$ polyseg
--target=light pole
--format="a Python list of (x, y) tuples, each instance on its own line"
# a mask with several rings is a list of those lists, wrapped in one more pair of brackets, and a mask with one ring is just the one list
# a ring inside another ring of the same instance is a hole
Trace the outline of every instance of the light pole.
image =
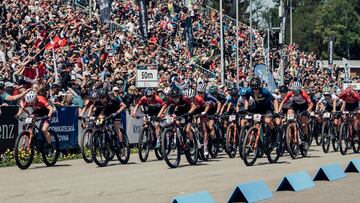
[(224, 58), (224, 49), (223, 32), (223, 21), (222, 0), (218, 0), (220, 1), (220, 31), (221, 37), (220, 41), (221, 49), (220, 53), (221, 55), (221, 84), (224, 85), (225, 85), (225, 75)]
[(293, 21), (292, 16), (293, 18), (292, 13), (293, 12), (292, 9), (293, 11), (292, 4), (292, 0), (290, 0), (290, 44), (293, 44)]
[(253, 49), (252, 51), (253, 45), (253, 41), (252, 37), (253, 33), (252, 26), (252, 0), (250, 0), (250, 62), (249, 66), (251, 67), (249, 67), (252, 71), (252, 59)]
[(238, 20), (239, 12), (239, 2), (240, 1), (236, 0), (236, 82), (238, 89), (239, 87), (239, 35), (238, 37), (239, 33), (239, 18)]

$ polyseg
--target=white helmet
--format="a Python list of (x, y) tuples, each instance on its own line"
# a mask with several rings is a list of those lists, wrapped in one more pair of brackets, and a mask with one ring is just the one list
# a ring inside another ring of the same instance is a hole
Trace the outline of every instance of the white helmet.
[(25, 96), (25, 101), (28, 103), (32, 103), (36, 100), (37, 94), (35, 91), (32, 90), (28, 92)]
[(188, 89), (187, 89), (183, 92), (183, 96), (184, 95), (189, 98), (191, 99), (192, 98), (195, 96), (195, 90), (194, 90), (190, 88)]

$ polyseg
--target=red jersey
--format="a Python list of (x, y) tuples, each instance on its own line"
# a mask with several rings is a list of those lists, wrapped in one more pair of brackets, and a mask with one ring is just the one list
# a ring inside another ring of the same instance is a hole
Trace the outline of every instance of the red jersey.
[(49, 105), (50, 105), (48, 101), (45, 97), (41, 96), (37, 96), (37, 100), (36, 103), (32, 104), (26, 102), (24, 103), (24, 107), (31, 107), (34, 109), (32, 110), (41, 109), (47, 109)]
[(350, 87), (346, 88), (344, 92), (343, 92), (339, 95), (339, 99), (341, 99), (347, 103), (355, 103), (360, 101), (360, 97), (358, 93), (356, 92), (358, 91), (350, 91)]
[(295, 94), (294, 91), (292, 91), (288, 92), (286, 96), (284, 97), (283, 102), (286, 103), (289, 99), (293, 98), (292, 99), (295, 103), (300, 105), (305, 103), (307, 102), (308, 104), (312, 103), (310, 96), (303, 90), (301, 90), (300, 94)]
[(144, 105), (146, 105), (150, 107), (160, 107), (165, 105), (164, 101), (157, 95), (154, 95), (156, 96), (149, 99), (145, 96), (144, 96), (139, 100), (138, 104), (139, 106)]
[(194, 99), (194, 102), (197, 107), (201, 107), (205, 106), (206, 100), (205, 102), (205, 98), (199, 95), (196, 95)]

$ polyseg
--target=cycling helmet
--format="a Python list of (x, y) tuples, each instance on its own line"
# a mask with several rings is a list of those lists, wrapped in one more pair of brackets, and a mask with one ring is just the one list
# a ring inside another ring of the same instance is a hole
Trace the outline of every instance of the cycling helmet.
[(254, 89), (260, 89), (261, 87), (261, 81), (259, 77), (255, 77), (251, 79), (250, 82), (250, 87)]
[(206, 91), (206, 87), (205, 84), (201, 83), (200, 85), (199, 83), (196, 90), (198, 91), (196, 92), (203, 93)]
[(293, 91), (298, 92), (300, 92), (302, 87), (301, 83), (297, 81), (296, 81), (294, 82), (293, 82), (290, 89)]
[(239, 95), (239, 91), (236, 87), (232, 87), (234, 88), (230, 89), (230, 93), (232, 97), (238, 97)]
[(166, 87), (164, 90), (165, 95), (169, 95), (171, 91), (171, 88), (170, 87)]
[(170, 96), (173, 97), (177, 97), (181, 96), (181, 90), (179, 88), (175, 87), (171, 89)]
[(322, 93), (325, 95), (330, 95), (331, 93), (331, 88), (329, 86), (325, 86), (322, 90)]
[(240, 95), (242, 96), (246, 95), (247, 88), (246, 90), (246, 88), (242, 88), (240, 91)]
[(107, 96), (108, 94), (105, 88), (100, 88), (98, 91), (98, 96), (99, 98), (103, 98)]
[(26, 93), (25, 97), (25, 101), (28, 103), (32, 103), (36, 100), (37, 94), (35, 91), (32, 90), (30, 91), (27, 93)]
[(212, 95), (214, 95), (218, 93), (218, 87), (216, 85), (212, 85), (208, 87), (208, 92)]
[(184, 96), (185, 96), (191, 99), (192, 98), (195, 96), (195, 90), (194, 90), (190, 88), (188, 89), (187, 89), (183, 92)]
[(99, 98), (99, 95), (97, 91), (92, 91), (90, 94), (90, 98), (91, 100), (95, 100)]
[(145, 91), (145, 96), (150, 97), (152, 96), (154, 92), (152, 88), (146, 88)]
[(281, 85), (279, 89), (280, 93), (286, 93), (290, 90), (289, 89), (287, 86), (283, 85), (282, 87)]

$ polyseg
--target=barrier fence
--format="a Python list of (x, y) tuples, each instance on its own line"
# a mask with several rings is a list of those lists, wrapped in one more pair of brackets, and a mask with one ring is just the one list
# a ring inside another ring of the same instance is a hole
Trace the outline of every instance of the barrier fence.
[[(53, 115), (50, 120), (50, 130), (53, 130), (58, 136), (60, 143), (60, 150), (71, 150), (79, 148), (80, 138), (84, 130), (81, 126), (81, 121), (78, 120), (78, 107), (74, 106), (68, 106), (64, 107), (56, 107), (56, 111)], [(0, 124), (0, 154), (2, 154), (8, 149), (13, 149), (14, 147), (16, 138), (21, 131), (22, 130), (23, 122), (21, 122), (14, 116), (17, 114), (19, 107), (17, 106), (7, 106), (5, 107), (1, 107)], [(132, 118), (128, 110), (126, 110), (121, 117), (124, 129), (125, 129), (129, 139), (130, 144), (135, 144), (138, 142), (138, 138), (141, 132), (143, 124), (142, 118), (138, 119)], [(141, 115), (141, 111), (139, 109), (138, 115)]]

